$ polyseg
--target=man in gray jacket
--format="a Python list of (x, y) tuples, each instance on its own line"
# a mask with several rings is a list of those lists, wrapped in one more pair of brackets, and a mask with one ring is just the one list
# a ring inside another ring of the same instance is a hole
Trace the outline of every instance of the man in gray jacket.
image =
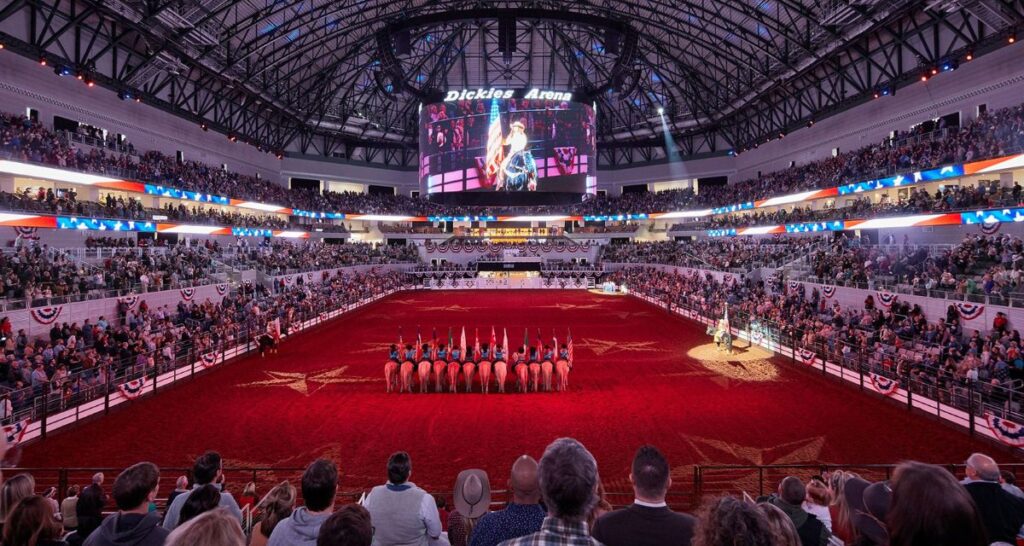
[(159, 478), (159, 470), (153, 463), (143, 462), (129, 467), (118, 476), (113, 486), (113, 496), (119, 511), (103, 520), (102, 524), (85, 541), (85, 546), (162, 546), (170, 532), (160, 526), (160, 517), (158, 513), (149, 511), (149, 505), (156, 497)]
[[(223, 490), (223, 483), (224, 479), (221, 456), (216, 451), (208, 451), (195, 460), (193, 468), (193, 491), (207, 484), (215, 484), (221, 491), (219, 506), (226, 508), (241, 521), (242, 514), (238, 504), (229, 492)], [(179, 525), (181, 509), (185, 504), (190, 494), (183, 493), (176, 496), (168, 508), (163, 523), (163, 527), (169, 530), (173, 530)]]
[(267, 546), (316, 546), (321, 525), (333, 513), (338, 482), (338, 472), (334, 463), (325, 459), (318, 459), (309, 465), (302, 476), (301, 489), (305, 505), (294, 510), (288, 519), (278, 523), (268, 540)]
[(436, 503), (433, 497), (408, 480), (411, 474), (411, 460), (407, 452), (395, 452), (389, 459), (387, 468), (388, 484), (374, 487), (362, 504), (370, 513), (374, 528), (373, 546), (431, 546), (448, 544), (447, 540), (441, 538), (442, 529)]

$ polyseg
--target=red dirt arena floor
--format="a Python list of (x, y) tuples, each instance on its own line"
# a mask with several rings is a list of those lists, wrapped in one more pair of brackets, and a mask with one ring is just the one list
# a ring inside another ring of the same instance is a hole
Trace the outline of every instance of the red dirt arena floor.
[[(213, 448), (224, 454), (226, 466), (304, 466), (319, 455), (334, 458), (341, 472), (341, 490), (352, 490), (383, 482), (386, 457), (395, 450), (409, 450), (414, 463), (414, 481), (425, 487), (449, 491), (459, 470), (476, 466), (488, 470), (495, 488), (503, 489), (507, 470), (518, 455), (526, 453), (539, 459), (545, 445), (558, 436), (576, 436), (595, 454), (607, 489), (629, 491), (626, 479), (632, 454), (643, 443), (654, 443), (667, 453), (677, 486), (688, 491), (693, 479), (693, 464), (891, 463), (910, 458), (938, 463), (960, 463), (974, 450), (988, 451), (1004, 461), (1008, 453), (951, 427), (805, 369), (781, 357), (729, 363), (698, 360), (715, 352), (695, 348), (710, 343), (702, 326), (630, 297), (612, 297), (581, 291), (402, 292), (283, 342), (279, 355), (243, 358), (153, 396), (119, 407), (110, 414), (25, 447), (21, 467), (122, 467), (146, 459), (165, 467), (186, 467), (202, 451)], [(487, 339), (492, 325), (508, 328), (511, 345), (519, 344), (527, 327), (532, 343), (538, 327), (548, 340), (554, 327), (562, 340), (569, 326), (575, 339), (576, 359), (568, 393), (512, 394), (386, 394), (383, 373), (387, 345), (395, 341), (400, 325), (408, 342), (420, 327), (426, 339), (434, 326), (442, 336), (466, 326), (470, 345), (474, 327)], [(739, 473), (730, 489), (754, 487), (750, 473)]]

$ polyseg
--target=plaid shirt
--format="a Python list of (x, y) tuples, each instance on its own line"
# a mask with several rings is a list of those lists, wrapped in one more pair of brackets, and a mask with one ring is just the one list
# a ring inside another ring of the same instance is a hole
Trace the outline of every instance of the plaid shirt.
[(604, 546), (591, 536), (586, 522), (573, 522), (551, 516), (547, 516), (542, 525), (540, 531), (526, 536), (502, 542), (499, 546)]

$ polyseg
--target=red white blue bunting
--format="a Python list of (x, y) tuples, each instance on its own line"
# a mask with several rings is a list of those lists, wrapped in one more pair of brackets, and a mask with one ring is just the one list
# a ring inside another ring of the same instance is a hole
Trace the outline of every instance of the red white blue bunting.
[(872, 385), (878, 392), (886, 396), (891, 396), (897, 393), (899, 386), (899, 381), (873, 373), (869, 374)]
[(223, 296), (228, 292), (229, 288), (228, 284), (224, 283), (226, 284), (217, 284), (215, 287), (216, 292), (219, 296)]
[(35, 240), (39, 238), (37, 233), (39, 228), (35, 227), (30, 227), (14, 226), (13, 228), (16, 234), (16, 235), (20, 235), (23, 239)]
[(184, 301), (191, 301), (193, 298), (196, 292), (195, 288), (191, 287), (188, 288), (184, 288), (179, 291)]
[(144, 391), (147, 382), (147, 378), (141, 378), (130, 381), (118, 385), (118, 389), (121, 395), (128, 400), (132, 400), (136, 399), (142, 395)]
[(208, 352), (201, 355), (200, 364), (204, 367), (210, 367), (216, 364), (218, 360), (219, 356), (216, 352)]
[(54, 323), (58, 318), (63, 310), (63, 306), (53, 306), (51, 307), (47, 307), (35, 308), (30, 311), (32, 317), (38, 324), (48, 325)]
[(994, 234), (998, 232), (1001, 226), (1001, 222), (982, 222), (980, 225), (980, 229), (982, 233), (986, 235), (990, 235)]
[(20, 421), (7, 425), (3, 426), (4, 433), (7, 441), (8, 446), (12, 447), (20, 443), (26, 433), (27, 432), (30, 420), (26, 418)]
[(789, 284), (789, 289), (794, 292), (798, 290), (801, 286), (799, 282), (793, 281), (792, 280)]
[(975, 319), (981, 316), (984, 311), (984, 305), (967, 302), (956, 302), (955, 307), (960, 317), (966, 321)]
[(879, 291), (877, 295), (879, 302), (883, 307), (888, 308), (895, 302), (898, 296), (892, 293)]
[(838, 289), (834, 286), (822, 286), (822, 294), (828, 299), (832, 298), (836, 293)]
[(1018, 447), (1024, 447), (1024, 426), (1004, 419), (995, 415), (990, 412), (985, 412), (984, 417), (988, 427), (998, 440), (1009, 446)]
[(118, 298), (118, 302), (126, 304), (128, 309), (133, 309), (140, 303), (141, 299), (139, 295), (135, 294), (130, 294)]
[(809, 349), (803, 348), (798, 350), (798, 356), (801, 362), (802, 362), (806, 365), (813, 365), (816, 357), (815, 352)]

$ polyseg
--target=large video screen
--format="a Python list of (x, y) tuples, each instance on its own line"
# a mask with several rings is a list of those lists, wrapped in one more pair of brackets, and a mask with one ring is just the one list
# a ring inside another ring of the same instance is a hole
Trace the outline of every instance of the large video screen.
[(511, 94), (498, 92), (499, 98), (456, 100), (423, 105), (420, 114), (420, 189), (429, 195), (460, 193), (526, 194), (530, 192), (583, 194), (596, 192), (595, 122), (593, 109), (587, 105), (570, 101), (504, 97)]

